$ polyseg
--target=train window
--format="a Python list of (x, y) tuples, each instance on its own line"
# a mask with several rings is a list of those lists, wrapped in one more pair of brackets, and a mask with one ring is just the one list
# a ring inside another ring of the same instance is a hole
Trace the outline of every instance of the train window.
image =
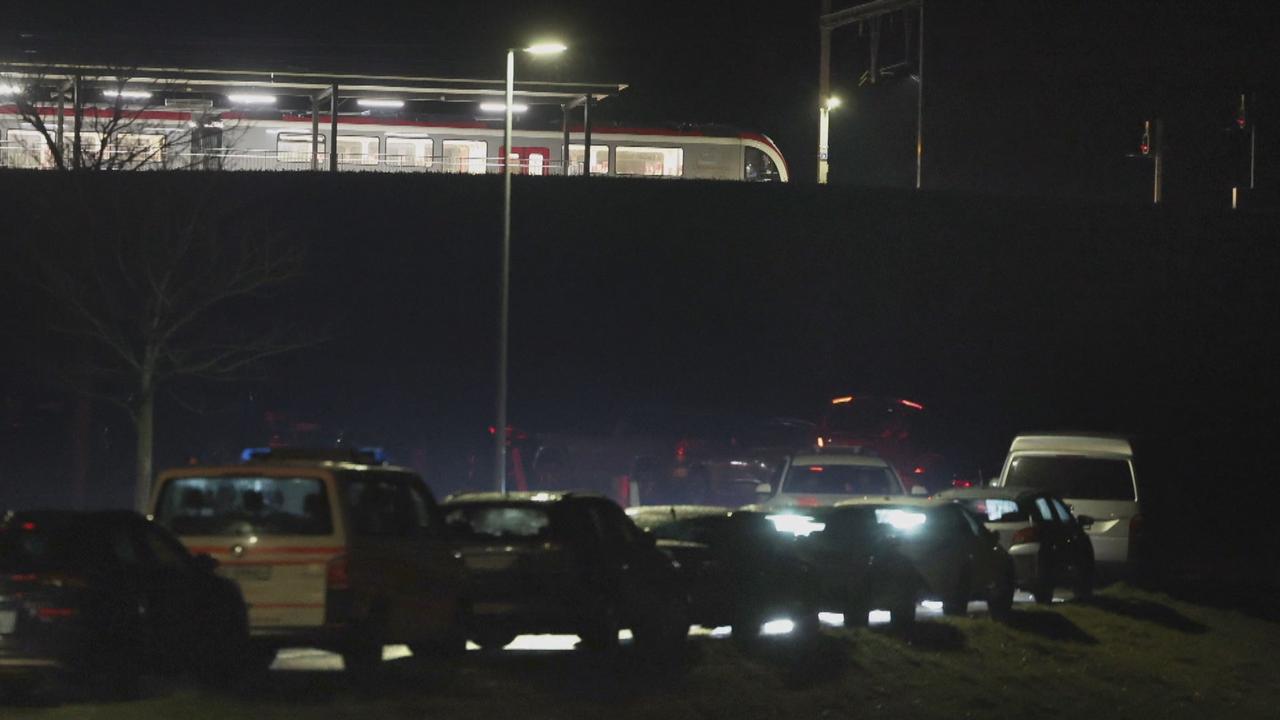
[(633, 147), (617, 146), (615, 153), (618, 175), (631, 175), (677, 177), (683, 175), (683, 148)]
[(338, 135), (337, 140), (338, 161), (344, 164), (377, 165), (379, 156), (379, 138), (375, 136)]
[(428, 168), (432, 166), (433, 154), (433, 140), (428, 137), (400, 137), (388, 136), (386, 140), (386, 148), (384, 158), (386, 164), (399, 166)]
[(162, 163), (166, 141), (165, 135), (157, 133), (145, 134), (121, 134), (115, 141), (113, 151), (116, 162), (131, 166), (146, 163)]
[(487, 142), (483, 141), (455, 140), (444, 140), (442, 144), (445, 167), (446, 171), (474, 174), (484, 174), (487, 170)]
[(538, 176), (544, 174), (544, 155), (540, 153), (533, 153), (528, 156), (527, 165), (527, 174)]
[(744, 148), (744, 179), (749, 182), (754, 181), (762, 182), (769, 181), (780, 181), (780, 176), (777, 166), (771, 158), (761, 149), (749, 146)]
[[(607, 145), (598, 145), (592, 144), (592, 152), (591, 173), (604, 175), (609, 173), (609, 149)], [(569, 175), (581, 175), (585, 149), (585, 145), (574, 145), (570, 144), (570, 162)]]
[[(296, 163), (311, 162), (312, 156), (312, 138), (311, 134), (295, 133), (280, 133), (277, 138), (277, 159), (281, 162)], [(318, 144), (317, 151), (322, 158), (327, 155), (325, 135), (321, 134), (317, 137)]]
[(35, 130), (10, 129), (7, 134), (6, 143), (4, 150), (6, 164), (11, 167), (29, 168), (44, 167), (50, 167), (53, 163), (50, 148), (43, 134)]

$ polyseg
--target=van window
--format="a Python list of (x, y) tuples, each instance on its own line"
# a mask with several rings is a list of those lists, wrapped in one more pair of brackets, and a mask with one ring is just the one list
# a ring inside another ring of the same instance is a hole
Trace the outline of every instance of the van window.
[(323, 483), (319, 478), (296, 477), (245, 476), (185, 477), (172, 479), (163, 486), (155, 511), (155, 521), (178, 536), (317, 535), (329, 535), (333, 531), (329, 504)]
[(1135, 501), (1134, 485), (1128, 462), (1122, 459), (1100, 458), (1077, 456), (1045, 456), (1025, 455), (1012, 459), (1005, 481), (1006, 486), (1048, 491), (1065, 498), (1117, 500)]
[(398, 478), (383, 476), (357, 477), (346, 478), (345, 487), (352, 530), (355, 535), (377, 537), (411, 537), (422, 525), (405, 482)]

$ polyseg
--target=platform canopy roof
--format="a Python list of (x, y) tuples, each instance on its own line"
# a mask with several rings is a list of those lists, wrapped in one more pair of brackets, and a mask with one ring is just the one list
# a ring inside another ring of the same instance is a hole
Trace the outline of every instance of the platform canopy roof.
[[(97, 65), (0, 61), (0, 84), (35, 83), (53, 88), (70, 86), (74, 78), (81, 78), (81, 87), (110, 91), (136, 89), (162, 94), (183, 94), (228, 95), (240, 93), (266, 93), (280, 97), (327, 99), (336, 85), (339, 99), (386, 99), (434, 102), (469, 102), (502, 101), (506, 79), (457, 78), (413, 75), (378, 75), (262, 69), (254, 70), (148, 66), (128, 67)], [(621, 93), (628, 86), (622, 83), (519, 81), (514, 85), (514, 98), (521, 104), (575, 107), (590, 99), (598, 101)]]

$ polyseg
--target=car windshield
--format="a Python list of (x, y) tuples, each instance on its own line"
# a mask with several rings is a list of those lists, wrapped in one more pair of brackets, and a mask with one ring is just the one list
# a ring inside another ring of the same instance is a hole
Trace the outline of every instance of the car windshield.
[(331, 513), (323, 482), (316, 478), (247, 476), (187, 477), (172, 479), (163, 487), (155, 513), (155, 521), (178, 536), (327, 535), (332, 533)]
[(1133, 481), (1128, 462), (1123, 459), (1100, 458), (1079, 456), (1043, 456), (1028, 455), (1013, 458), (1005, 482), (1007, 486), (1050, 491), (1065, 498), (1113, 500), (1135, 500), (1135, 493)]
[(900, 494), (900, 489), (887, 467), (879, 466), (832, 464), (821, 465), (793, 464), (788, 470), (782, 486), (782, 493), (863, 495)]
[(483, 541), (526, 542), (541, 541), (549, 538), (551, 531), (551, 518), (546, 509), (538, 507), (484, 504), (474, 505), (445, 506), (445, 522), (452, 537), (465, 541)]

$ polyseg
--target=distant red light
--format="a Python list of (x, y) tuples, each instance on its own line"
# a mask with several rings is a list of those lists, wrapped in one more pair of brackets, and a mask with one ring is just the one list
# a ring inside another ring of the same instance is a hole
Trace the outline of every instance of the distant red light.
[(37, 530), (37, 525), (33, 522), (25, 522), (21, 524), (21, 529), (25, 531), (33, 531)]
[(495, 426), (488, 426), (488, 431), (490, 435), (496, 435), (496, 430)]
[(904, 406), (919, 410), (924, 410), (924, 405), (905, 399), (903, 399), (899, 401)]
[(78, 613), (74, 608), (58, 607), (42, 607), (37, 609), (36, 613), (39, 618), (43, 620), (62, 619), (69, 618), (74, 616)]
[(824, 471), (824, 466), (811, 466), (807, 468), (809, 472), (820, 473)]
[(924, 474), (926, 469), (921, 466), (916, 466), (913, 471), (914, 474), (919, 475)]
[(1140, 147), (1140, 151), (1142, 155), (1148, 155), (1150, 151), (1150, 147), (1148, 143), (1143, 143)]
[[(965, 488), (971, 488), (975, 485), (973, 482), (965, 479), (957, 479), (953, 481), (953, 487), (964, 489)], [(981, 511), (985, 512), (985, 508)]]

